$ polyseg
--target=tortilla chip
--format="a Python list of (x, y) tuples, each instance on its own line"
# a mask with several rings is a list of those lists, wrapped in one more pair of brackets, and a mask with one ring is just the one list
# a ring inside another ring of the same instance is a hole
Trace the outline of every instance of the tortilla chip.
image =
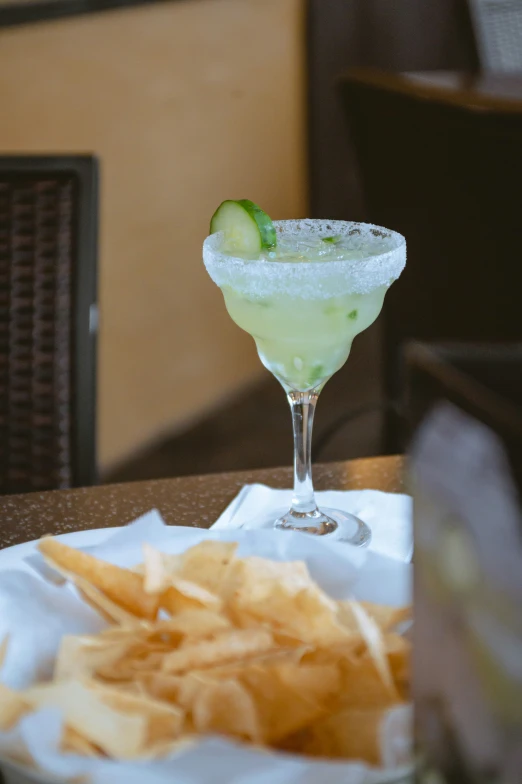
[(208, 668), (227, 662), (240, 660), (266, 652), (274, 648), (273, 636), (269, 632), (262, 630), (234, 630), (218, 635), (215, 639), (208, 641), (200, 641), (184, 645), (164, 658), (162, 668), (164, 672), (175, 673), (196, 669)]
[(59, 681), (31, 688), (24, 693), (24, 698), (34, 708), (54, 707), (61, 710), (66, 724), (89, 742), (98, 747), (108, 756), (123, 760), (135, 758), (146, 745), (148, 727), (147, 716), (139, 713), (131, 714), (114, 709), (105, 703), (102, 695), (78, 681)]
[(259, 742), (261, 736), (256, 706), (249, 692), (237, 680), (226, 680), (217, 682), (203, 682), (200, 689), (196, 690), (193, 702), (190, 708), (195, 729), (201, 733), (217, 733)]
[(386, 652), (383, 634), (378, 626), (358, 602), (352, 600), (352, 610), (359, 627), (360, 633), (366, 644), (369, 653), (382, 680), (384, 685), (389, 688), (390, 692), (394, 695), (394, 685)]
[(65, 727), (63, 733), (61, 743), (61, 751), (66, 754), (76, 754), (87, 757), (93, 758), (102, 757), (103, 753), (101, 749), (75, 730), (69, 727)]
[(363, 708), (386, 707), (397, 703), (400, 699), (394, 684), (390, 685), (384, 682), (378, 670), (374, 661), (369, 655), (357, 658), (346, 656), (340, 663), (340, 670), (341, 686), (339, 692), (339, 705), (349, 708)]
[(1, 670), (5, 660), (7, 653), (9, 642), (9, 635), (6, 635), (0, 643), (0, 670)]
[[(294, 750), (298, 750), (306, 754), (333, 759), (349, 759), (362, 761), (374, 765), (380, 765), (382, 760), (381, 737), (380, 730), (386, 711), (381, 709), (352, 709), (333, 714), (321, 719), (303, 732), (300, 736), (293, 739)], [(287, 747), (292, 748), (291, 739)]]
[(348, 634), (338, 620), (336, 603), (312, 581), (305, 564), (301, 562), (292, 563), (272, 562), (254, 556), (242, 560), (238, 566), (238, 575), (239, 585), (234, 593), (232, 605), (235, 611), (243, 614), (247, 613), (258, 622), (268, 623), (303, 642), (327, 645), (346, 639)]
[(158, 609), (158, 597), (145, 594), (144, 586), (144, 578), (135, 572), (112, 565), (86, 553), (73, 549), (51, 537), (40, 540), (39, 550), (50, 564), (59, 571), (64, 569), (67, 577), (72, 574), (85, 580), (93, 587), (97, 589), (110, 600), (135, 616), (151, 619), (156, 617)]
[(98, 635), (87, 636), (80, 636), (66, 635), (62, 640), (55, 663), (54, 672), (54, 680), (80, 679), (94, 675), (98, 670), (106, 666), (114, 664), (122, 658), (133, 643), (129, 639), (111, 640)]
[(22, 694), (11, 689), (0, 682), (0, 731), (6, 732), (12, 729), (29, 710), (29, 705)]
[(230, 573), (230, 568), (234, 561), (238, 543), (209, 540), (205, 540), (186, 551), (183, 555), (179, 569), (175, 574), (181, 578), (197, 584), (207, 589), (210, 593), (221, 597), (225, 594)]

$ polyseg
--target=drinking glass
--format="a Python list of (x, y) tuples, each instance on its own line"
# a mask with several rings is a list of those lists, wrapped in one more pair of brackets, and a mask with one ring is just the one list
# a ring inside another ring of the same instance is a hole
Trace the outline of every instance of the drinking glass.
[(314, 496), (311, 461), (311, 444), (314, 413), (319, 395), (326, 382), (347, 360), (354, 337), (369, 326), (379, 316), (386, 292), (403, 270), (406, 259), (406, 244), (402, 235), (381, 227), (361, 223), (307, 219), (274, 222), (278, 244), (253, 258), (234, 252), (229, 254), (223, 232), (212, 234), (205, 240), (203, 250), (204, 263), (211, 278), (221, 288), (229, 314), (236, 323), (254, 338), (261, 361), (277, 378), (285, 390), (292, 414), (294, 439), (294, 488), (291, 508), (281, 513), (273, 523), (277, 528), (321, 536), (331, 536), (356, 545), (367, 545), (372, 537), (369, 527), (357, 517), (344, 511), (318, 507)]

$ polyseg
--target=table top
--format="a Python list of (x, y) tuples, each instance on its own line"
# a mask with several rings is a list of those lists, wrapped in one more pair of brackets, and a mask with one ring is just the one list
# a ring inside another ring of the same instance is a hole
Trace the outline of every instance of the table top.
[(478, 74), (462, 72), (444, 71), (410, 72), (394, 72), (365, 67), (351, 67), (344, 76), (350, 81), (358, 81), (366, 85), (397, 92), (437, 102), (469, 107), (477, 110), (494, 111), (518, 115), (522, 112), (522, 74)]
[(400, 75), (410, 86), (439, 96), (487, 108), (511, 111), (520, 111), (522, 107), (522, 74), (476, 74), (461, 72), (437, 71), (427, 72), (405, 72)]
[[(119, 526), (127, 523), (153, 508), (158, 509), (168, 524), (201, 527), (209, 527), (230, 502), (244, 484), (260, 482), (276, 487), (291, 487), (292, 473), (290, 467), (242, 472), (227, 473), (99, 486), (95, 487), (0, 497), (0, 549), (49, 534), (57, 534), (80, 530)], [(343, 462), (318, 465), (314, 467), (314, 482), (316, 489), (338, 489), (345, 490), (371, 488), (389, 492), (404, 492), (403, 476), (404, 462), (402, 457), (391, 456), (361, 459)]]

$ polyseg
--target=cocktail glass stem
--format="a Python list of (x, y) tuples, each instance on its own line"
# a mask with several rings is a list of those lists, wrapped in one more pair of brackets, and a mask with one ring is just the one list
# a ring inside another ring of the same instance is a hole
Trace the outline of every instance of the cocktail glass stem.
[(274, 522), (275, 527), (287, 531), (297, 531), (319, 536), (331, 534), (348, 543), (358, 546), (367, 546), (371, 539), (371, 531), (365, 523), (353, 514), (337, 509), (324, 508), (319, 510), (315, 499), (312, 478), (311, 453), (313, 420), (317, 402), (322, 386), (304, 392), (294, 390), (284, 385), (292, 413), (294, 440), (294, 488), (291, 508)]
[(289, 530), (298, 530), (317, 535), (331, 534), (339, 527), (336, 522), (319, 511), (315, 499), (312, 478), (311, 451), (313, 422), (316, 405), (319, 396), (320, 388), (303, 392), (287, 389), (287, 398), (289, 402), (292, 414), (294, 441), (294, 489), (291, 508), (288, 513), (276, 521), (276, 527)]
[(301, 514), (306, 515), (317, 510), (312, 479), (311, 452), (312, 434), (315, 411), (319, 395), (317, 391), (298, 392), (291, 390), (287, 395), (292, 414), (294, 441), (294, 494), (292, 500), (292, 511)]

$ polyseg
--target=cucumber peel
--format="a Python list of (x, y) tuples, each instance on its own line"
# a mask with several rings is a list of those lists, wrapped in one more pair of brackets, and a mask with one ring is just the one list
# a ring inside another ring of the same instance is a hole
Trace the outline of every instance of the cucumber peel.
[(257, 255), (263, 250), (273, 248), (277, 245), (276, 232), (271, 219), (259, 206), (247, 199), (239, 200), (225, 200), (218, 208), (212, 217), (210, 225), (210, 234), (222, 231), (225, 237), (225, 243), (227, 251), (235, 251), (245, 253), (249, 255)]

